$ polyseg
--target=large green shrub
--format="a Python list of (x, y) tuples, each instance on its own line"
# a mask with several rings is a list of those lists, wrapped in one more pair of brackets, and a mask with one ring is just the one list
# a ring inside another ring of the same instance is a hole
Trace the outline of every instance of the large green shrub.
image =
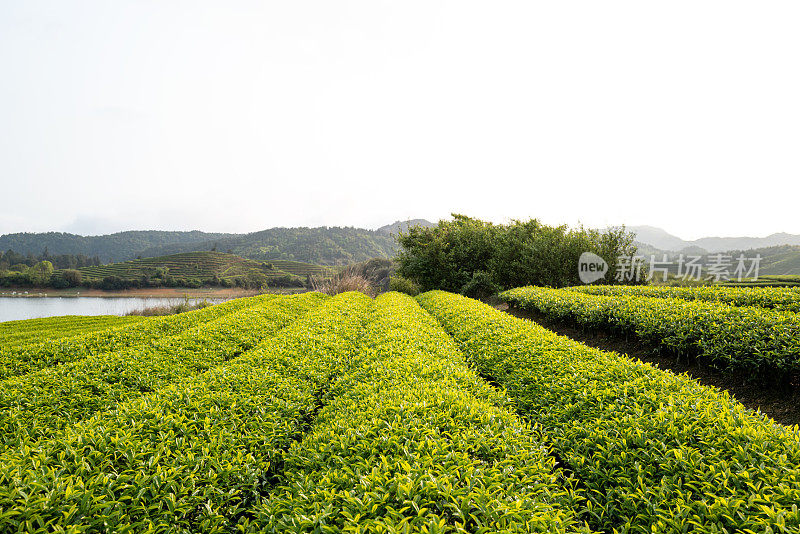
[(498, 292), (500, 287), (492, 280), (492, 276), (487, 271), (474, 271), (472, 278), (461, 288), (461, 293), (467, 296), (480, 299), (488, 297)]
[(632, 335), (669, 353), (681, 356), (695, 357), (719, 369), (740, 372), (749, 380), (789, 385), (793, 373), (800, 371), (800, 325), (796, 313), (749, 306), (733, 306), (719, 302), (676, 298), (657, 298), (620, 293), (608, 296), (587, 294), (579, 290), (554, 289), (535, 287), (521, 287), (501, 293), (500, 298), (519, 307), (535, 311), (558, 321), (569, 321), (589, 330), (604, 329), (626, 336)]
[(614, 283), (618, 256), (631, 256), (635, 253), (634, 236), (623, 228), (610, 229), (605, 232), (584, 228), (570, 229), (565, 225), (554, 227), (548, 226), (535, 219), (524, 221), (514, 221), (506, 225), (498, 225), (454, 213), (452, 221), (440, 221), (436, 228), (412, 227), (398, 238), (402, 248), (397, 258), (400, 266), (397, 274), (418, 282), (423, 290), (440, 289), (478, 296), (521, 285), (535, 285), (557, 287), (579, 284), (578, 260), (583, 252), (592, 252), (605, 259), (609, 267), (606, 276), (606, 283)]
[(391, 276), (389, 283), (389, 290), (406, 294), (414, 297), (420, 293), (420, 288), (417, 283), (407, 278), (400, 276)]

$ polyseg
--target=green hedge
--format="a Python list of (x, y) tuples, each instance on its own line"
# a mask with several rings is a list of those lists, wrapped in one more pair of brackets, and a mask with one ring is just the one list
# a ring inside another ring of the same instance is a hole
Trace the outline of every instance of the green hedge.
[(174, 336), (149, 340), (146, 344), (90, 357), (0, 382), (0, 442), (7, 446), (18, 446), (21, 442), (37, 440), (84, 419), (99, 411), (110, 409), (118, 403), (157, 389), (171, 382), (191, 377), (253, 348), (327, 297), (318, 293), (308, 293), (300, 296), (272, 298), (200, 325)]
[(190, 312), (169, 316), (152, 318), (134, 324), (61, 339), (55, 342), (48, 341), (31, 345), (22, 345), (0, 349), (0, 379), (23, 374), (57, 364), (79, 360), (94, 355), (147, 344), (154, 338), (177, 334), (200, 324), (214, 320), (226, 314), (275, 298), (274, 294), (238, 299)]
[(491, 387), (468, 368), (463, 356), (440, 326), (409, 297), (389, 292), (376, 299), (377, 312), (369, 319), (355, 362), (336, 380), (310, 433), (287, 454), (280, 484), (258, 507), (253, 529), (274, 532), (570, 532), (584, 530), (575, 515), (579, 500), (534, 431), (513, 414), (508, 397)]
[(5, 531), (34, 532), (236, 532), (236, 523), (252, 514), (252, 507), (269, 488), (281, 464), (284, 451), (298, 437), (332, 379), (353, 356), (364, 318), (372, 308), (372, 301), (365, 295), (349, 293), (328, 300), (281, 331), (274, 339), (237, 358), (186, 381), (133, 400), (69, 428), (55, 438), (0, 454), (0, 523)]
[(767, 382), (782, 382), (800, 368), (800, 316), (790, 312), (781, 312), (759, 308), (671, 298), (654, 298), (622, 295), (614, 296), (589, 295), (575, 291), (531, 287), (510, 290), (501, 294), (501, 298), (522, 308), (538, 311), (553, 319), (570, 321), (589, 329), (603, 328), (627, 335), (635, 335), (645, 342), (654, 344), (674, 354), (695, 356), (720, 369), (745, 373), (752, 380)]
[(521, 414), (540, 425), (546, 438), (587, 491), (592, 526), (606, 532), (688, 532), (707, 533), (740, 532), (800, 532), (800, 429), (784, 427), (732, 400), (726, 393), (702, 386), (684, 376), (677, 376), (615, 354), (596, 350), (546, 330), (529, 321), (517, 319), (471, 299), (436, 291), (419, 296), (418, 301), (439, 320), (479, 371), (506, 388)]
[(716, 286), (690, 287), (646, 286), (603, 286), (590, 285), (565, 288), (570, 290), (594, 295), (615, 296), (639, 296), (661, 298), (678, 298), (686, 300), (697, 300), (721, 303), (738, 306), (750, 306), (774, 309), (779, 311), (800, 312), (800, 291), (796, 288), (722, 287)]
[(101, 316), (63, 316), (35, 319), (0, 322), (0, 345), (5, 349), (38, 343), (124, 326), (128, 326), (146, 319), (139, 316), (124, 316), (105, 315)]

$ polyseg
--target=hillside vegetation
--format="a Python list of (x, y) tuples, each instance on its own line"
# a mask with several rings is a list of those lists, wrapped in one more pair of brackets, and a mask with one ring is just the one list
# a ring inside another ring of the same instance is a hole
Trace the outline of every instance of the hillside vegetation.
[(118, 289), (130, 287), (199, 287), (203, 285), (210, 285), (227, 287), (300, 286), (304, 284), (306, 276), (327, 276), (331, 271), (327, 267), (286, 260), (275, 260), (267, 262), (260, 262), (225, 253), (213, 252), (192, 252), (82, 268), (77, 270), (79, 277), (78, 281), (68, 281), (69, 273), (65, 270), (55, 271), (52, 277), (54, 281), (65, 281), (67, 285), (84, 285), (106, 289)]
[(189, 252), (210, 251), (221, 251), (260, 261), (276, 259), (297, 261), (323, 265), (346, 265), (368, 260), (374, 257), (388, 258), (393, 256), (398, 248), (395, 236), (387, 232), (347, 227), (319, 227), (315, 228), (275, 228), (247, 234), (206, 233), (197, 231), (187, 232), (139, 231), (124, 232), (103, 236), (82, 236), (58, 232), (9, 234), (0, 236), (0, 250), (12, 250), (18, 254), (35, 256), (67, 254), (97, 257), (103, 262), (118, 262), (143, 257), (155, 257)]
[(737, 258), (743, 255), (749, 265), (752, 258), (761, 257), (759, 264), (759, 278), (770, 279), (774, 281), (780, 281), (782, 276), (786, 280), (800, 277), (800, 246), (785, 245), (743, 250), (730, 250), (720, 253), (710, 253), (704, 249), (697, 247), (690, 247), (677, 252), (672, 252), (635, 242), (638, 254), (644, 257), (647, 263), (653, 256), (657, 262), (661, 262), (665, 255), (671, 264), (668, 271), (672, 274), (678, 274), (678, 261), (682, 254), (685, 259), (694, 256), (701, 256), (701, 265), (710, 265), (719, 254), (729, 257), (730, 270), (732, 271), (737, 264)]
[[(751, 250), (742, 252), (748, 257), (754, 257), (756, 254), (761, 255), (760, 273), (764, 275), (774, 276), (787, 275), (800, 275), (800, 246), (791, 246), (785, 245)], [(742, 251), (736, 251), (731, 254), (737, 256)]]
[(722, 284), (723, 286), (734, 287), (761, 287), (765, 288), (776, 287), (796, 287), (800, 286), (800, 275), (761, 275), (757, 278), (746, 278), (739, 281), (732, 281)]
[(667, 232), (660, 228), (649, 226), (633, 226), (628, 229), (636, 235), (636, 240), (651, 247), (666, 251), (682, 251), (688, 248), (702, 249), (705, 253), (723, 252), (733, 250), (751, 250), (761, 248), (768, 248), (785, 245), (800, 246), (800, 236), (786, 233), (775, 233), (765, 237), (705, 237), (691, 241), (682, 239)]
[(411, 219), (404, 221), (398, 221), (394, 223), (386, 225), (375, 230), (379, 233), (398, 235), (401, 233), (407, 233), (410, 227), (423, 227), (428, 228), (435, 227), (437, 224), (424, 219)]
[(397, 239), (391, 235), (374, 231), (354, 228), (330, 227), (318, 228), (275, 228), (222, 240), (157, 246), (142, 251), (142, 256), (151, 256), (212, 249), (229, 252), (244, 257), (261, 261), (277, 259), (290, 260), (322, 265), (346, 265), (365, 261), (375, 257), (390, 258), (398, 251)]
[(101, 236), (82, 236), (74, 234), (59, 232), (33, 233), (20, 233), (0, 235), (0, 251), (12, 250), (23, 255), (41, 256), (45, 251), (53, 255), (84, 255), (90, 257), (98, 256), (102, 262), (117, 262), (136, 258), (145, 249), (167, 244), (188, 243), (222, 239), (235, 234), (209, 233), (197, 231), (127, 231)]

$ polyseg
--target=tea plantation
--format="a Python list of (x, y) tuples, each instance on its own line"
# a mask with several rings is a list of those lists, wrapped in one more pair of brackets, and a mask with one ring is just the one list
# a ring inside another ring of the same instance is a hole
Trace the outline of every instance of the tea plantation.
[[(728, 394), (616, 354), (596, 350), (472, 299), (433, 290), (415, 298), (391, 292), (372, 299), (360, 293), (255, 296), (173, 316), (129, 320), (68, 318), (0, 326), (0, 532), (315, 532), (434, 533), (545, 532), (567, 533), (800, 532), (800, 429), (782, 426), (734, 401)], [(719, 366), (745, 368), (767, 376), (796, 369), (798, 338), (793, 300), (777, 295), (739, 302), (735, 288), (716, 298), (705, 294), (619, 294), (604, 290), (552, 290), (523, 288), (505, 293), (508, 301), (649, 336), (676, 350), (694, 350)]]

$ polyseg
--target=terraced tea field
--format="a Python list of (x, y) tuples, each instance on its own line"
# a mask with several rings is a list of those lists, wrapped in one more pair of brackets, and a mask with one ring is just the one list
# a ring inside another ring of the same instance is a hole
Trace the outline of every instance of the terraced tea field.
[(761, 275), (756, 279), (749, 278), (738, 281), (732, 281), (725, 284), (726, 286), (735, 287), (800, 287), (800, 276), (796, 275)]
[[(360, 293), (252, 297), (173, 316), (71, 328), (52, 320), (52, 335), (41, 322), (28, 330), (41, 332), (0, 348), (0, 532), (563, 532), (800, 532), (800, 429), (782, 426), (734, 401), (724, 393), (642, 363), (591, 348), (465, 297), (433, 290), (414, 299), (394, 292), (372, 299)], [(726, 351), (708, 342), (710, 358), (731, 365), (754, 365), (761, 372), (793, 365), (791, 357), (778, 357), (791, 344), (777, 336), (775, 345), (758, 356), (722, 358)], [(568, 298), (621, 299), (732, 307), (717, 300), (597, 295), (564, 290)], [(506, 295), (521, 302), (555, 297), (526, 288)], [(748, 306), (781, 320), (794, 312)], [(757, 338), (764, 321), (749, 326), (756, 337), (737, 337), (735, 345)]]
[[(253, 273), (261, 274), (273, 278), (290, 274), (304, 277), (309, 274), (313, 276), (329, 276), (332, 271), (328, 267), (287, 260), (275, 260), (263, 262), (242, 258), (236, 255), (216, 252), (191, 252), (158, 257), (141, 259), (84, 268), (79, 269), (85, 281), (101, 280), (106, 277), (115, 276), (124, 279), (139, 279), (146, 277), (170, 276), (174, 278), (208, 280), (216, 277), (221, 280), (228, 280)], [(62, 272), (56, 271), (57, 276)]]

